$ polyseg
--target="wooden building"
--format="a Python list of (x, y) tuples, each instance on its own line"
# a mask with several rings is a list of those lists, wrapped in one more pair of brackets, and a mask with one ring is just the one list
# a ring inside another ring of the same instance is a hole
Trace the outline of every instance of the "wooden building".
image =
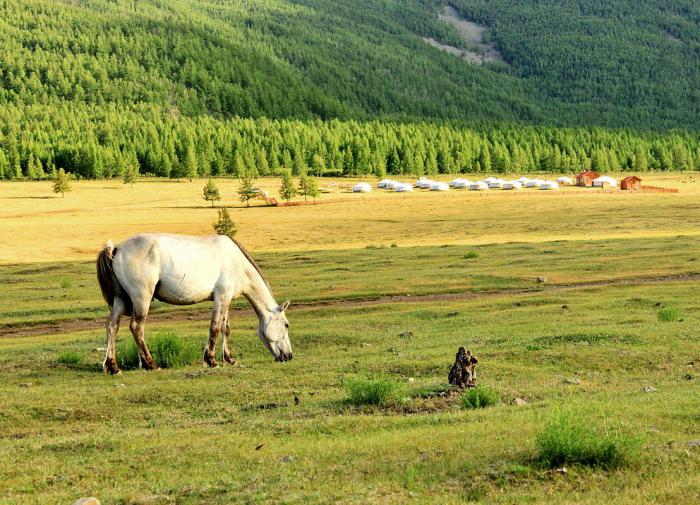
[(593, 180), (598, 178), (601, 176), (596, 172), (591, 170), (587, 170), (578, 174), (576, 177), (576, 186), (592, 186)]
[(637, 190), (641, 189), (641, 178), (634, 176), (629, 176), (621, 180), (620, 185), (621, 190)]

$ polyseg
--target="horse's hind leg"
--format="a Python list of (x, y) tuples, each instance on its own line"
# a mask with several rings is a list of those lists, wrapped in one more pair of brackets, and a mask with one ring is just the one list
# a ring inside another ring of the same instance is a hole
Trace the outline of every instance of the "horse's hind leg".
[(233, 365), (237, 365), (237, 360), (232, 356), (229, 348), (228, 341), (231, 332), (230, 325), (230, 314), (228, 304), (223, 311), (223, 322), (222, 353), (223, 361), (228, 364)]
[(220, 296), (215, 296), (213, 302), (212, 314), (209, 332), (209, 338), (208, 343), (204, 350), (203, 356), (203, 360), (205, 364), (212, 368), (218, 366), (215, 358), (216, 342), (222, 326), (222, 315), (221, 313), (222, 305)]
[(120, 297), (115, 297), (106, 324), (106, 352), (105, 359), (103, 363), (103, 368), (104, 372), (114, 375), (121, 373), (121, 371), (118, 367), (116, 361), (116, 335), (118, 331), (121, 317), (123, 315), (125, 306), (123, 301)]
[(145, 330), (145, 323), (147, 316), (149, 307), (149, 303), (138, 303), (134, 302), (133, 313), (130, 324), (130, 328), (139, 352), (140, 362), (143, 369), (150, 370), (159, 368), (147, 347), (144, 336)]

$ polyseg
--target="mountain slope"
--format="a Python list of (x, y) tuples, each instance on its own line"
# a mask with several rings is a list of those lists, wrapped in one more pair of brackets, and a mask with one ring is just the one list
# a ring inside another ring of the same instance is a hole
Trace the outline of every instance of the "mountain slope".
[(663, 2), (622, 0), (612, 9), (600, 0), (569, 2), (507, 0), (455, 0), (450, 3), (465, 16), (491, 27), (488, 33), (509, 64), (472, 65), (424, 43), (422, 36), (459, 47), (465, 44), (454, 29), (436, 18), (446, 2), (430, 0), (260, 0), (229, 1), (199, 0), (24, 0), (20, 2), (1, 1), (0, 9), (0, 102), (20, 107), (35, 104), (86, 103), (102, 107), (112, 103), (122, 106), (153, 105), (185, 115), (320, 118), (448, 119), (472, 123), (488, 120), (555, 124), (625, 126), (652, 128), (698, 128), (698, 77), (700, 9), (690, 0)]

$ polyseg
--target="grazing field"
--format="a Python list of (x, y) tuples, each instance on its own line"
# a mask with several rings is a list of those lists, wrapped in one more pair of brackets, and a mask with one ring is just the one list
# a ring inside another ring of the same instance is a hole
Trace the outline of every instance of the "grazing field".
[[(215, 213), (200, 197), (203, 182), (139, 182), (132, 189), (115, 182), (77, 182), (65, 199), (50, 197), (48, 183), (3, 183), (0, 228), (0, 503), (69, 503), (81, 496), (97, 496), (105, 503), (408, 503), (677, 503), (700, 501), (700, 297), (700, 185), (695, 174), (644, 178), (652, 185), (680, 188), (680, 194), (482, 196), (466, 193), (345, 195), (343, 187), (321, 199), (352, 198), (358, 200), (309, 207), (232, 209), (242, 242), (250, 247), (279, 299), (293, 298), (288, 313), (295, 360), (276, 364), (255, 336), (256, 317), (240, 302), (233, 317), (233, 348), (241, 366), (209, 369), (197, 363), (151, 372), (132, 370), (114, 378), (102, 374), (105, 307), (95, 282), (93, 257), (104, 239), (118, 240), (141, 230), (208, 234)], [(165, 341), (173, 335), (190, 350), (205, 345), (209, 304), (178, 309), (155, 302), (145, 335)], [(460, 344), (477, 354), (478, 381), (497, 402), (485, 408), (468, 409), (469, 401), (446, 388), (447, 375)], [(611, 449), (576, 463), (574, 444), (611, 442)], [(224, 205), (235, 205), (236, 181), (220, 181)], [(561, 463), (547, 465), (543, 439), (550, 452), (568, 455)], [(119, 353), (124, 353), (131, 336), (125, 323), (119, 333)], [(566, 431), (561, 419), (579, 420), (583, 431)], [(273, 190), (278, 181), (263, 181)]]
[[(460, 190), (440, 194), (418, 191), (408, 195), (376, 190), (369, 194), (348, 194), (352, 180), (336, 180), (342, 187), (321, 196), (320, 201), (338, 199), (342, 201), (317, 208), (313, 206), (278, 208), (265, 207), (243, 208), (237, 198), (238, 180), (217, 180), (221, 192), (223, 205), (236, 207), (230, 212), (239, 230), (238, 238), (253, 251), (305, 251), (316, 249), (364, 248), (369, 245), (397, 245), (487, 244), (491, 243), (666, 236), (697, 234), (700, 217), (700, 176), (677, 174), (673, 176), (644, 176), (644, 184), (680, 188), (680, 194), (606, 194), (589, 187), (590, 194), (566, 194), (566, 190), (551, 194), (544, 191), (504, 192), (496, 190), (484, 194)], [(62, 198), (51, 193), (50, 182), (22, 183), (3, 183), (0, 201), (0, 264), (92, 259), (103, 242), (108, 239), (119, 241), (136, 232), (155, 231), (194, 234), (210, 234), (217, 214), (201, 197), (204, 180), (170, 182), (144, 180), (131, 187), (118, 181), (85, 181), (73, 183), (73, 191)], [(279, 180), (261, 179), (259, 185), (277, 197)], [(330, 183), (320, 179), (319, 187)]]

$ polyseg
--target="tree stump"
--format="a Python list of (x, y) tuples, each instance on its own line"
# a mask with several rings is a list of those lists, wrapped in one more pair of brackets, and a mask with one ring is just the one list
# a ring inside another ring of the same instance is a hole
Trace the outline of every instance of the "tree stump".
[(478, 361), (474, 355), (463, 347), (460, 346), (455, 358), (455, 362), (450, 371), (448, 376), (448, 380), (450, 384), (456, 387), (463, 388), (474, 387), (476, 384), (476, 375), (475, 366)]

